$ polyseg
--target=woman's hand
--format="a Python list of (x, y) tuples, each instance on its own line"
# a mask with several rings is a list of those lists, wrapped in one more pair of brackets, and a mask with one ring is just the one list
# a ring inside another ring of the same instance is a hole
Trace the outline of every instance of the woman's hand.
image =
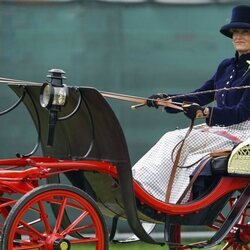
[(184, 113), (188, 118), (192, 120), (198, 118), (204, 118), (209, 116), (209, 109), (207, 108), (201, 107), (199, 104), (195, 103), (183, 103), (183, 106), (182, 106)]
[(167, 94), (163, 93), (159, 93), (157, 94), (156, 94), (149, 96), (146, 102), (147, 106), (150, 107), (158, 108), (157, 101), (163, 99), (165, 99), (169, 97)]

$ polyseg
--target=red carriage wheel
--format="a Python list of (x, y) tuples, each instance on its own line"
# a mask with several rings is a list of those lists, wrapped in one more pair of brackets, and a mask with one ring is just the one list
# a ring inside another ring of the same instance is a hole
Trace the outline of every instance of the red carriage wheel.
[[(243, 211), (241, 214), (240, 218), (224, 239), (224, 245), (223, 250), (250, 250), (250, 204), (248, 204), (248, 205)], [(237, 197), (233, 197), (231, 198), (230, 198), (226, 207), (223, 211), (219, 213), (214, 223), (211, 227), (214, 230), (218, 231), (226, 219), (227, 214), (232, 208), (234, 204), (237, 200)]]
[[(59, 184), (52, 184), (39, 187), (26, 194), (14, 205), (5, 222), (2, 233), (1, 242), (2, 250), (23, 250), (27, 249), (60, 250), (69, 250), (74, 245), (84, 248), (84, 246), (92, 246), (92, 249), (99, 250), (104, 250), (108, 249), (108, 233), (104, 219), (99, 209), (93, 199), (89, 197), (86, 193), (76, 187)], [(65, 229), (61, 224), (64, 213), (68, 214), (72, 223)], [(58, 213), (56, 217), (52, 213), (51, 205), (58, 206)], [(81, 237), (75, 237), (71, 235), (81, 235)]]

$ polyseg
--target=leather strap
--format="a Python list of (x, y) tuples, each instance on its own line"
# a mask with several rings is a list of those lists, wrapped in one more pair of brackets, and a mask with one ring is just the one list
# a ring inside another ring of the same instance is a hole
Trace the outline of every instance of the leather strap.
[(231, 152), (231, 150), (218, 150), (210, 153), (202, 162), (202, 163), (196, 172), (193, 176), (188, 185), (179, 199), (178, 198), (177, 204), (180, 204), (187, 194), (189, 190), (191, 190), (192, 187), (194, 183), (206, 165), (209, 160), (215, 157), (224, 156), (228, 156)]
[(170, 198), (171, 194), (172, 187), (174, 182), (174, 180), (176, 173), (180, 158), (182, 150), (183, 147), (186, 139), (190, 133), (194, 125), (194, 120), (192, 120), (189, 128), (184, 138), (181, 143), (180, 148), (178, 149), (174, 163), (172, 167), (172, 170), (170, 176), (169, 181), (166, 192), (165, 201), (167, 203), (169, 203)]
[(227, 156), (232, 152), (232, 149), (227, 149), (229, 150), (219, 150), (211, 152), (210, 155), (212, 157)]
[(206, 165), (209, 160), (213, 158), (210, 156), (208, 156), (208, 157), (204, 159), (202, 163), (196, 172), (193, 176), (188, 185), (181, 196), (180, 197), (177, 202), (177, 204), (180, 204), (187, 194), (191, 189), (195, 181), (198, 177)]

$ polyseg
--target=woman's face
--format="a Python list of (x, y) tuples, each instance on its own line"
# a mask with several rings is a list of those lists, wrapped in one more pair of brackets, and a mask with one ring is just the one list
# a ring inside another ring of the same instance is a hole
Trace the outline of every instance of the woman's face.
[(246, 53), (250, 53), (250, 30), (246, 29), (233, 29), (231, 30), (232, 34), (232, 41), (236, 51), (238, 51), (239, 55), (245, 54)]

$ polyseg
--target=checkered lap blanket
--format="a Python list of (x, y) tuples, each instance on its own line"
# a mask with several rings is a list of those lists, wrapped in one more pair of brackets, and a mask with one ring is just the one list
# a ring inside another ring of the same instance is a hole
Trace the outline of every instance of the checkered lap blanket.
[[(193, 166), (186, 168), (177, 168), (170, 199), (170, 203), (176, 203), (179, 198), (187, 186), (190, 180), (189, 176), (195, 169), (198, 165), (200, 160), (206, 155), (213, 151), (231, 149), (238, 143), (247, 139), (250, 134), (250, 120), (242, 123), (226, 127), (215, 126), (209, 127), (204, 124), (195, 126), (186, 140), (182, 151), (179, 166)], [(171, 172), (177, 149), (175, 149), (172, 157), (173, 150), (180, 141), (184, 138), (187, 131), (187, 127), (186, 129), (180, 129), (169, 132), (163, 135), (161, 139), (133, 166), (132, 171), (134, 179), (150, 194), (161, 201), (165, 201), (165, 198), (168, 182)], [(185, 203), (188, 199), (188, 194), (183, 201)]]

